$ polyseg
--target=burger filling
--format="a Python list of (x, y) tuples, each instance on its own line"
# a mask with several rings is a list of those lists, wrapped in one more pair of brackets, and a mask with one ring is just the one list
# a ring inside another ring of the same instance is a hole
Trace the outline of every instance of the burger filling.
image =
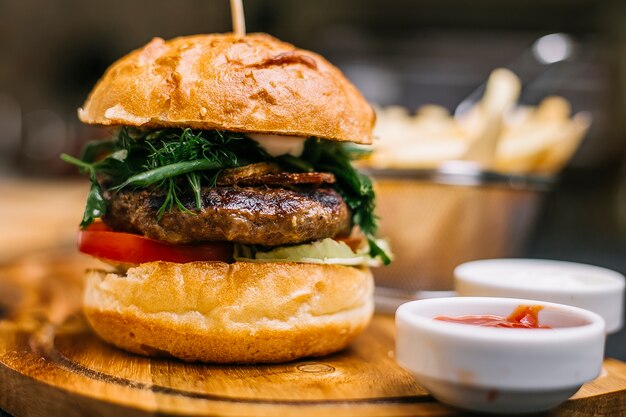
[[(337, 142), (314, 138), (279, 137), (290, 146), (266, 148), (262, 146), (267, 136), (217, 131), (198, 131), (186, 129), (143, 130), (123, 126), (112, 140), (87, 143), (80, 159), (63, 154), (63, 159), (80, 167), (91, 179), (91, 187), (81, 228), (85, 229), (100, 218), (114, 231), (136, 234), (167, 244), (181, 245), (223, 242), (235, 245), (235, 259), (266, 261), (324, 262), (346, 264), (387, 263), (391, 260), (388, 251), (374, 237), (377, 225), (374, 213), (374, 194), (370, 180), (352, 167), (350, 160), (359, 153), (354, 147)], [(351, 245), (345, 242), (351, 234)]]

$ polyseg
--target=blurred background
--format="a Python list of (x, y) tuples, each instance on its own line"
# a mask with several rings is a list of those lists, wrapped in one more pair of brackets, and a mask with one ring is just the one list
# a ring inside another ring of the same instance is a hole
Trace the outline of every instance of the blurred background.
[[(520, 104), (535, 105), (547, 95), (557, 94), (568, 99), (574, 112), (587, 111), (594, 121), (581, 146), (560, 175), (556, 184), (542, 195), (542, 201), (521, 252), (520, 256), (566, 260), (595, 264), (626, 273), (626, 181), (624, 155), (626, 140), (626, 1), (560, 0), (509, 2), (494, 0), (341, 0), (294, 1), (290, 0), (257, 0), (244, 2), (248, 32), (267, 32), (301, 47), (319, 52), (342, 69), (370, 101), (380, 106), (401, 105), (412, 111), (426, 104), (439, 104), (451, 111), (487, 79), (494, 67), (513, 67), (523, 82)], [(0, 0), (0, 184), (5, 184), (0, 197), (0, 241), (5, 248), (0, 261), (7, 262), (24, 251), (72, 240), (74, 231), (65, 226), (79, 222), (80, 212), (70, 208), (67, 199), (83, 200), (86, 190), (85, 181), (75, 183), (76, 169), (59, 161), (61, 151), (77, 155), (84, 141), (108, 136), (106, 130), (80, 125), (75, 112), (109, 64), (126, 53), (145, 44), (154, 36), (168, 38), (188, 34), (231, 31), (230, 10), (227, 0), (109, 0), (105, 2), (69, 0), (28, 0), (20, 1)], [(537, 38), (554, 33), (567, 33), (576, 47), (568, 60), (542, 69), (527, 61), (528, 52)], [(608, 354), (626, 361), (626, 337), (624, 332), (609, 338)], [(49, 195), (49, 182), (62, 183), (66, 193), (59, 198)], [(30, 198), (33, 202), (17, 213), (9, 201)], [(45, 218), (45, 227), (32, 228), (31, 218)], [(33, 244), (34, 237), (46, 236), (44, 242)]]

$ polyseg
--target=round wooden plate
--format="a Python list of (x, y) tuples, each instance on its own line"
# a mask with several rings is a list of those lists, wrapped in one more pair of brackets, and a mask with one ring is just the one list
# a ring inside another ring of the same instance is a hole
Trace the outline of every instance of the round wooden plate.
[[(347, 350), (327, 357), (276, 365), (254, 366), (219, 366), (187, 363), (168, 359), (152, 359), (126, 353), (104, 343), (92, 334), (79, 313), (81, 271), (91, 263), (70, 251), (27, 257), (0, 268), (0, 301), (6, 315), (0, 322), (0, 407), (16, 417), (41, 416), (143, 416), (166, 415), (183, 416), (202, 415), (225, 416), (366, 416), (396, 415), (437, 416), (461, 415), (460, 411), (437, 403), (411, 376), (396, 365), (393, 355), (394, 325), (392, 316), (376, 316), (368, 330)], [(570, 400), (551, 414), (560, 416), (607, 415), (626, 415), (626, 363), (607, 359), (602, 377), (585, 386)]]

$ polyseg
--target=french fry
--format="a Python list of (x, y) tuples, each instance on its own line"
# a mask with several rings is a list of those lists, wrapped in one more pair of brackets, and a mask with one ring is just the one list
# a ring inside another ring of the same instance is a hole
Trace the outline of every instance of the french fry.
[(538, 106), (535, 111), (534, 118), (539, 122), (564, 121), (568, 121), (571, 113), (571, 105), (567, 100), (559, 96), (549, 96), (543, 100)]
[(546, 155), (535, 167), (535, 171), (546, 173), (552, 173), (557, 172), (562, 169), (575, 153), (583, 139), (591, 124), (591, 118), (589, 114), (584, 112), (576, 114), (563, 132), (561, 137), (557, 140)]
[(521, 88), (521, 82), (515, 74), (506, 69), (501, 68), (493, 71), (488, 80), (485, 93), (481, 102), (477, 105), (481, 119), (472, 141), (462, 159), (476, 162), (487, 168), (492, 167), (495, 163), (497, 145), (503, 129), (503, 121), (505, 112), (517, 102)]
[(566, 99), (556, 96), (547, 97), (536, 107), (516, 106), (521, 86), (518, 78), (510, 70), (498, 69), (491, 74), (483, 99), (459, 118), (454, 118), (446, 108), (436, 105), (421, 106), (413, 116), (406, 108), (395, 106), (377, 109), (378, 120), (375, 133), (380, 140), (375, 143), (375, 151), (364, 165), (373, 168), (391, 168), (404, 169), (435, 168), (450, 160), (469, 160), (478, 162), (484, 166), (505, 173), (532, 173), (553, 174), (559, 171), (572, 157), (589, 128), (591, 121), (588, 114), (571, 115), (571, 105)]

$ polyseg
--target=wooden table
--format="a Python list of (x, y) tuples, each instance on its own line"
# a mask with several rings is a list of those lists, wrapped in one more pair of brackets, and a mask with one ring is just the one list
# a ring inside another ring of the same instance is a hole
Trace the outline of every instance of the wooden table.
[[(377, 315), (368, 330), (347, 350), (327, 357), (275, 365), (253, 366), (219, 366), (187, 363), (165, 359), (151, 359), (125, 353), (102, 342), (91, 333), (80, 313), (82, 271), (99, 263), (76, 253), (72, 243), (86, 188), (82, 183), (0, 183), (3, 202), (0, 208), (0, 251), (3, 255), (0, 271), (0, 306), (4, 306), (4, 317), (0, 322), (0, 406), (16, 417), (47, 416), (117, 415), (121, 416), (206, 415), (231, 416), (378, 416), (389, 415), (443, 416), (462, 415), (460, 411), (438, 403), (411, 376), (396, 365), (393, 355), (394, 329), (392, 316)], [(602, 376), (586, 385), (570, 400), (550, 414), (559, 416), (626, 415), (626, 363), (606, 359)]]

